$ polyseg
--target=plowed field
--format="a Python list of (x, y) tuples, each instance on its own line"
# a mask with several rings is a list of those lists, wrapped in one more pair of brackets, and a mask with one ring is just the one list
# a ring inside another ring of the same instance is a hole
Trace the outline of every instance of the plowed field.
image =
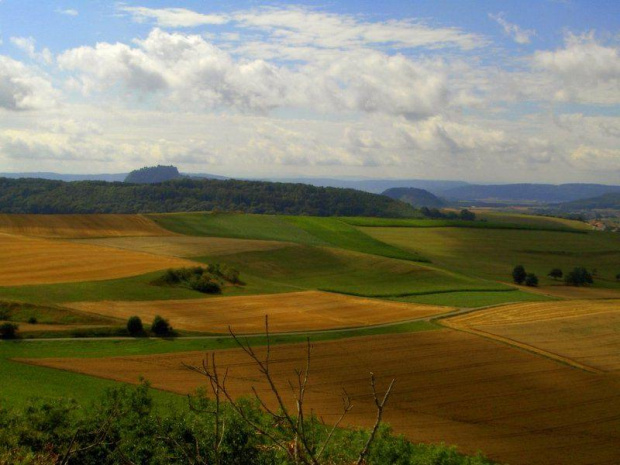
[(451, 327), (473, 331), (488, 336), (501, 338), (507, 342), (545, 351), (552, 356), (562, 357), (581, 365), (603, 371), (620, 371), (620, 300), (602, 300), (600, 301), (565, 301), (513, 304), (489, 309), (447, 319), (443, 322)]
[(104, 280), (137, 275), (172, 267), (192, 266), (193, 262), (171, 257), (163, 257), (147, 254), (79, 244), (69, 242), (0, 234), (0, 286), (11, 286)]
[(0, 214), (0, 232), (14, 234), (32, 236), (60, 238), (113, 237), (122, 236), (168, 236), (173, 234), (169, 231), (162, 228), (146, 217), (139, 215), (106, 214), (62, 215), (16, 214)]
[(180, 329), (221, 333), (227, 332), (230, 325), (236, 333), (263, 333), (265, 315), (269, 315), (270, 330), (274, 332), (300, 331), (367, 326), (416, 319), (449, 312), (452, 308), (428, 305), (391, 302), (315, 291), (281, 294), (232, 297), (222, 297), (191, 300), (176, 300), (137, 302), (81, 302), (63, 304), (67, 307), (97, 314), (124, 319), (134, 315), (140, 316), (144, 321), (151, 321), (156, 314), (169, 319), (173, 327)]
[[(375, 418), (368, 380), (370, 370), (377, 375), (379, 386), (385, 387), (391, 378), (397, 379), (394, 392), (386, 412), (386, 421), (414, 441), (456, 443), (463, 452), (475, 453), (479, 450), (501, 463), (520, 464), (620, 464), (620, 378), (607, 374), (591, 374), (499, 343), (462, 332), (443, 330), (430, 333), (415, 333), (340, 340), (314, 344), (307, 404), (327, 421), (332, 421), (341, 407), (340, 392), (343, 387), (351, 394), (355, 405), (348, 418), (351, 424), (369, 426)], [(189, 353), (92, 359), (35, 359), (31, 363), (134, 383), (142, 375), (158, 388), (185, 394), (206, 383), (202, 377), (184, 368), (183, 364), (199, 364), (205, 353)], [(255, 367), (239, 349), (218, 352), (218, 366), (230, 368), (228, 385), (235, 395), (249, 394), (252, 385), (273, 407), (273, 399)], [(286, 381), (295, 377), (294, 370), (304, 365), (304, 345), (287, 345), (272, 348), (272, 371), (286, 398), (292, 401)]]

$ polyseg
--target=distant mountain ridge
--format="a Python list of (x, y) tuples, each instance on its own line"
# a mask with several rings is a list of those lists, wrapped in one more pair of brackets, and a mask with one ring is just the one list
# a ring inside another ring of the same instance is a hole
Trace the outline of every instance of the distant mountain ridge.
[(590, 198), (577, 200), (560, 204), (559, 209), (567, 211), (601, 209), (620, 209), (620, 192), (611, 192), (602, 195)]
[(468, 185), (446, 190), (442, 195), (447, 199), (455, 201), (489, 201), (555, 203), (568, 202), (576, 200), (594, 197), (613, 192), (620, 192), (620, 186), (616, 186), (597, 184), (581, 184), (577, 183), (556, 185), (548, 184), (531, 184), (524, 183), (520, 184), (492, 185)]
[(423, 189), (413, 188), (392, 188), (383, 192), (382, 194), (391, 198), (405, 202), (417, 208), (424, 207), (438, 208), (446, 205), (446, 203), (442, 200), (428, 191)]

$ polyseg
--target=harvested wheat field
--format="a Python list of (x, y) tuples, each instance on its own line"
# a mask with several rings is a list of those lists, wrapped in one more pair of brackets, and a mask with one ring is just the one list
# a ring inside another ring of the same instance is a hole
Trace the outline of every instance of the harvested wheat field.
[(566, 299), (576, 299), (580, 300), (593, 299), (620, 299), (620, 290), (615, 289), (592, 287), (582, 287), (572, 286), (559, 285), (555, 286), (542, 286), (537, 288), (527, 287), (521, 287), (528, 292)]
[(180, 329), (220, 333), (228, 332), (229, 325), (236, 333), (252, 334), (264, 332), (264, 317), (269, 314), (270, 330), (274, 332), (285, 332), (368, 326), (417, 319), (450, 312), (454, 308), (417, 304), (391, 302), (316, 291), (307, 291), (283, 294), (211, 298), (191, 300), (174, 300), (139, 302), (117, 302), (111, 301), (66, 303), (64, 306), (82, 311), (123, 319), (136, 315), (149, 322), (155, 315), (161, 315), (170, 320), (173, 327)]
[(290, 246), (290, 243), (274, 241), (236, 239), (228, 238), (177, 236), (169, 236), (167, 237), (135, 237), (88, 239), (76, 241), (82, 243), (137, 251), (161, 255), (181, 257), (217, 256), (246, 252), (268, 251)]
[[(357, 338), (318, 343), (313, 347), (307, 405), (328, 421), (333, 421), (342, 407), (340, 395), (344, 386), (355, 404), (348, 418), (349, 424), (368, 426), (374, 421), (374, 412), (368, 379), (370, 370), (376, 374), (379, 387), (385, 388), (391, 378), (396, 378), (396, 383), (385, 417), (397, 432), (405, 433), (414, 442), (444, 442), (458, 445), (463, 452), (474, 453), (480, 450), (497, 461), (513, 464), (620, 464), (620, 378), (606, 374), (598, 375), (586, 372), (474, 335), (446, 329), (438, 331)], [(180, 393), (187, 393), (206, 384), (202, 377), (184, 368), (183, 364), (198, 365), (205, 354), (201, 352), (93, 359), (34, 359), (26, 362), (137, 384), (140, 375), (150, 380), (154, 387)], [(249, 394), (253, 385), (272, 407), (274, 402), (264, 381), (246, 355), (237, 349), (217, 352), (217, 361), (220, 368), (230, 367), (228, 384), (234, 395)], [(293, 401), (286, 381), (295, 377), (294, 369), (304, 366), (305, 345), (298, 344), (272, 347), (272, 372), (286, 399)]]
[(141, 215), (119, 214), (73, 214), (61, 215), (27, 214), (0, 214), (0, 232), (5, 233), (21, 235), (54, 238), (79, 238), (102, 237), (139, 236), (169, 236), (174, 234), (162, 228), (146, 217)]
[(472, 331), (488, 337), (496, 337), (506, 342), (515, 344), (531, 350), (541, 350), (550, 356), (594, 370), (611, 371), (620, 371), (620, 300), (580, 301), (570, 301), (546, 302), (513, 304), (488, 309), (446, 319), (442, 322), (450, 327)]
[(161, 257), (147, 254), (79, 244), (63, 241), (0, 234), (0, 286), (14, 286), (34, 284), (93, 281), (132, 276), (172, 267), (192, 266), (193, 262), (171, 257)]

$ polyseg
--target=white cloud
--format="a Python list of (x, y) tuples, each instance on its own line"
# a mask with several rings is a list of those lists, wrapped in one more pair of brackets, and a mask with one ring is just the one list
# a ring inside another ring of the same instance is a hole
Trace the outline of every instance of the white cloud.
[(561, 84), (555, 93), (555, 99), (562, 101), (573, 101), (594, 102), (606, 104), (620, 103), (620, 52), (617, 46), (606, 46), (599, 43), (592, 33), (581, 35), (567, 35), (564, 48), (554, 51), (537, 51), (533, 57), (533, 63), (536, 68), (548, 73), (559, 80)]
[(45, 48), (39, 52), (36, 51), (36, 40), (32, 37), (11, 37), (10, 40), (12, 44), (18, 48), (23, 51), (31, 58), (42, 62), (46, 64), (51, 64), (53, 60), (53, 56), (51, 52), (48, 48)]
[(79, 14), (78, 10), (74, 9), (57, 9), (56, 11), (57, 13), (69, 16), (73, 16), (74, 17), (79, 15)]
[(124, 5), (120, 5), (117, 10), (129, 14), (135, 22), (141, 23), (150, 22), (154, 22), (157, 26), (175, 28), (188, 28), (207, 25), (222, 24), (228, 22), (228, 18), (223, 15), (211, 15), (201, 14), (191, 10), (180, 8), (172, 8), (156, 9), (144, 7), (132, 7)]
[(48, 80), (40, 76), (22, 63), (5, 56), (0, 55), (0, 109), (11, 110), (15, 111), (22, 110), (31, 110), (45, 108), (55, 105), (58, 97), (58, 94)]
[(236, 59), (226, 51), (208, 42), (201, 36), (166, 32), (155, 28), (145, 40), (136, 40), (134, 45), (100, 43), (93, 47), (81, 47), (67, 51), (58, 57), (58, 62), (64, 70), (76, 71), (84, 92), (101, 91), (121, 85), (128, 90), (151, 94), (162, 91), (169, 104), (192, 105), (204, 108), (229, 108), (245, 111), (265, 112), (278, 107), (307, 107), (322, 111), (353, 111), (367, 113), (375, 112), (406, 115), (413, 118), (417, 118), (435, 114), (448, 103), (449, 96), (441, 66), (432, 61), (415, 62), (401, 55), (389, 56), (380, 52), (368, 50), (349, 56), (344, 54), (330, 63), (308, 64), (294, 68), (273, 64), (263, 60)]
[(579, 169), (594, 171), (615, 171), (620, 172), (620, 149), (610, 149), (581, 145), (571, 153), (569, 159), (572, 164)]
[(516, 43), (521, 44), (526, 44), (531, 42), (531, 38), (537, 34), (534, 30), (527, 30), (523, 29), (517, 25), (510, 22), (506, 20), (504, 13), (492, 14), (490, 12), (489, 17), (498, 23), (503, 29), (506, 34), (513, 39)]

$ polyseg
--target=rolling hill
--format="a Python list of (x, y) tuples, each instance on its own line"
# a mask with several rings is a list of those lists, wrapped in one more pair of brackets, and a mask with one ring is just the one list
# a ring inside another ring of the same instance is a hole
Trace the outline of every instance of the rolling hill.
[(415, 207), (433, 207), (437, 208), (445, 206), (447, 204), (442, 200), (428, 191), (423, 189), (413, 188), (392, 188), (386, 190), (381, 194), (391, 198), (405, 202)]

